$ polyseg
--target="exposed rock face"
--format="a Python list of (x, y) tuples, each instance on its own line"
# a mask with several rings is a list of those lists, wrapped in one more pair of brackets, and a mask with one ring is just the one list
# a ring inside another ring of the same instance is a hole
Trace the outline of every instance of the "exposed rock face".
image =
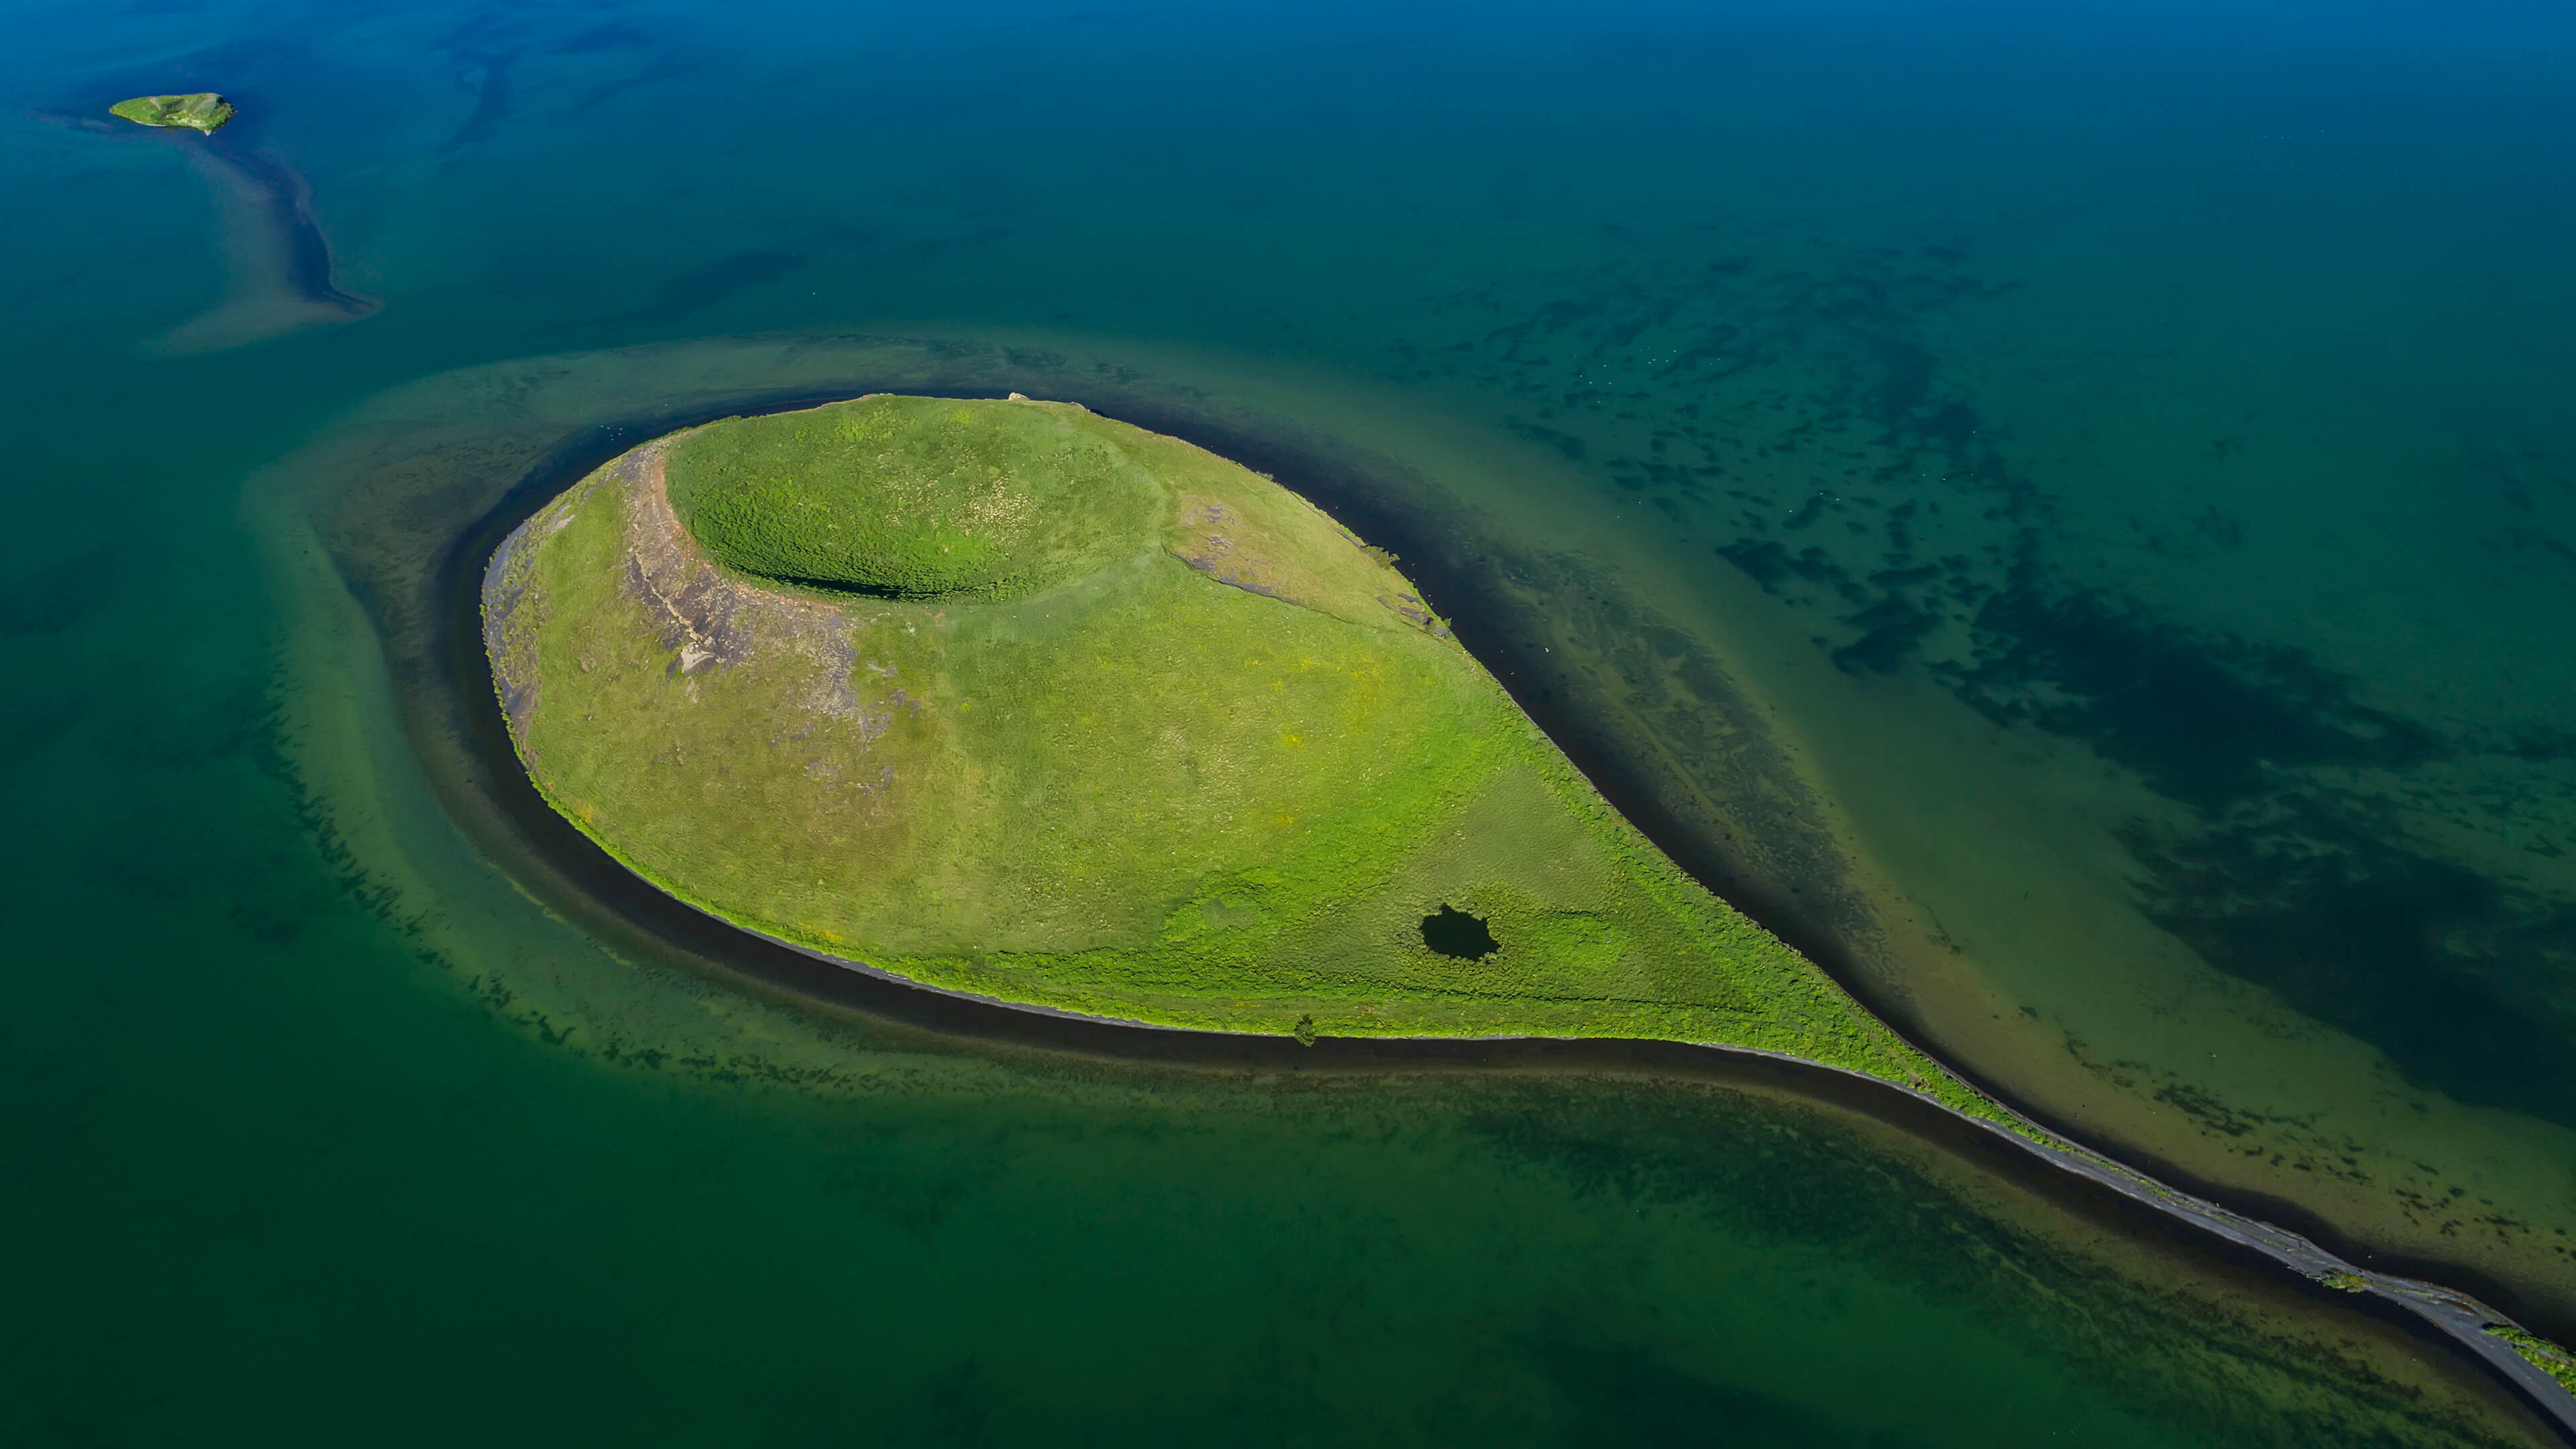
[(536, 547), (570, 522), (574, 509), (603, 487), (614, 490), (626, 547), (620, 586), (655, 621), (659, 641), (674, 653), (671, 673), (679, 678), (765, 659), (811, 675), (803, 701), (815, 713), (858, 721), (872, 738), (885, 722), (868, 719), (852, 683), (858, 660), (849, 617), (834, 604), (730, 577), (712, 562), (677, 517), (667, 497), (663, 448), (654, 445), (629, 455), (596, 481), (551, 504), (505, 538), (487, 567), (484, 588), (484, 637), (498, 692), (515, 741), (524, 752), (541, 685), (533, 644), (550, 606), (532, 565)]

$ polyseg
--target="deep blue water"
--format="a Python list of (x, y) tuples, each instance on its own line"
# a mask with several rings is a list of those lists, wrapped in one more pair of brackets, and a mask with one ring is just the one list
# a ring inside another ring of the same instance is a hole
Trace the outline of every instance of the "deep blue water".
[[(709, 389), (778, 390), (900, 352), (1276, 447), (1387, 534), (1525, 701), (1674, 850), (1947, 1058), (2045, 1119), (2195, 1183), (2576, 1332), (2576, 271), (2576, 11), (2504, 4), (1432, 6), (196, 5), (15, 6), (0, 66), (0, 326), (10, 527), (0, 531), (0, 911), (0, 1218), (22, 1245), (6, 1438), (72, 1444), (379, 1438), (1688, 1443), (2321, 1442), (2379, 1421), (2438, 1357), (2260, 1280), (2137, 1243), (1874, 1126), (1779, 1098), (1437, 1082), (1309, 1092), (1020, 1059), (755, 1001), (550, 915), (443, 820), (363, 629), (400, 611), (362, 586), (454, 520), (436, 487)], [(105, 121), (125, 94), (214, 88), (244, 109), (213, 144)], [(294, 564), (298, 519), (377, 541), (363, 568)]]

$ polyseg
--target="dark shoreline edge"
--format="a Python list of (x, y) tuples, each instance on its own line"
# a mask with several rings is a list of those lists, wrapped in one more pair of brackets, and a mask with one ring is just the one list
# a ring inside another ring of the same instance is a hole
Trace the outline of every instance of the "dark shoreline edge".
[(1963, 1065), (1895, 987), (1866, 968), (1830, 882), (1810, 893), (1768, 874), (1760, 861), (1729, 858), (1727, 843), (1706, 836), (1663, 801), (1649, 772), (1627, 758), (1549, 686), (1549, 660), (1519, 647), (1479, 604), (1494, 592), (1487, 567), (1422, 505), (1372, 482), (1367, 467), (1385, 460), (1349, 458), (1223, 425), (1177, 408), (1123, 398), (1096, 411), (1183, 439), (1266, 473), (1317, 503), (1347, 527), (1403, 558), (1408, 577), (1532, 720), (1616, 809), (1696, 880), (1810, 959), (1882, 1022), (1948, 1072), (2045, 1134), (2140, 1178), (2241, 1219), (2289, 1232), (2366, 1272), (2422, 1282), (2491, 1305), (2560, 1344), (2576, 1343), (2576, 1311), (2551, 1311), (2510, 1283), (2458, 1262), (2371, 1249), (2296, 1200), (2225, 1186), (2193, 1173), (2152, 1147), (2087, 1132), (2027, 1102), (1985, 1075)]
[[(1414, 1070), (1755, 1081), (1847, 1109), (1981, 1164), (2066, 1209), (2187, 1244), (2249, 1270), (2292, 1274), (2318, 1300), (2360, 1309), (2448, 1352), (2464, 1352), (2576, 1446), (2576, 1397), (2484, 1327), (2515, 1321), (2472, 1296), (2423, 1279), (2374, 1270), (2295, 1204), (2264, 1201), (2249, 1211), (2165, 1182), (2083, 1142), (1926, 1047), (1940, 1064), (2063, 1144), (2049, 1147), (1877, 1079), (1782, 1054), (1711, 1045), (1627, 1039), (1497, 1038), (1324, 1038), (1315, 1043), (1124, 1022), (941, 990), (740, 927), (670, 896), (632, 873), (547, 806), (517, 762), (492, 684), (481, 631), (481, 586), (492, 551), (525, 519), (586, 473), (651, 437), (721, 417), (786, 411), (884, 389), (955, 398), (998, 396), (986, 388), (945, 389), (911, 383), (765, 396), (580, 430), (557, 445), (457, 536), (433, 572), (438, 675), (474, 755), (484, 802), (572, 889), (631, 929), (791, 998), (893, 1019), (942, 1037), (1143, 1065), (1236, 1073), (1360, 1076)], [(1429, 527), (1347, 475), (1284, 444), (1120, 399), (1094, 411), (1187, 440), (1275, 476), (1366, 537), (1436, 566), (1411, 575), (1444, 618), (1475, 617), (1455, 605), (1477, 593)], [(1705, 860), (1608, 760), (1569, 741), (1562, 713), (1514, 686), (1501, 642), (1462, 625), (1460, 637), (1605, 796), (1689, 872), (1716, 888)], [(1795, 912), (1738, 901), (1732, 884), (1720, 893), (1830, 971), (1836, 980), (1920, 1048), (1921, 1036), (1862, 987), (1848, 957)], [(2321, 1283), (2324, 1274), (2346, 1274), (2368, 1286), (2356, 1292)], [(2303, 1232), (2273, 1226), (2266, 1217), (2302, 1223)]]
[[(1723, 1075), (1692, 1056), (1666, 1057), (1663, 1047), (1708, 1056), (1790, 1087), (1802, 1097), (1833, 1102), (1959, 1153), (1986, 1159), (2012, 1154), (2059, 1171), (2151, 1218), (2166, 1234), (2225, 1246), (2219, 1255), (2246, 1269), (2288, 1269), (2313, 1286), (2443, 1349), (2465, 1350), (2503, 1380), (2571, 1444), (2576, 1444), (2576, 1396), (2485, 1328), (2509, 1321), (2475, 1298), (2429, 1282), (2366, 1270), (2301, 1236), (2176, 1190), (2106, 1158), (2069, 1146), (2040, 1142), (1876, 1077), (1785, 1053), (1714, 1043), (1521, 1036), (1319, 1038), (1308, 1052), (1333, 1044), (1362, 1042), (1395, 1049), (1361, 1063), (1325, 1062), (1325, 1070), (1354, 1072), (1434, 1054), (1427, 1049), (1516, 1047), (1541, 1053), (1534, 1060), (1584, 1062), (1583, 1048), (1607, 1041), (1629, 1048), (1623, 1066), (1698, 1078)], [(994, 1010), (1129, 1032), (1168, 1033), (1223, 1044), (1287, 1039), (1221, 1033), (1092, 1015), (928, 985), (887, 969), (820, 951), (713, 915), (645, 883), (647, 888), (742, 935), (872, 981)], [(1493, 1060), (1439, 1051), (1443, 1065), (1494, 1068), (1527, 1064), (1510, 1056)], [(2325, 1281), (2332, 1275), (2363, 1286), (2338, 1288)], [(2042, 1195), (2070, 1207), (2065, 1194)]]

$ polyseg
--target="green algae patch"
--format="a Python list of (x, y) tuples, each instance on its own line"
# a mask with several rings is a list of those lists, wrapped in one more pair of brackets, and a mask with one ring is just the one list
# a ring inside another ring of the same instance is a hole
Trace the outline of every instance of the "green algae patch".
[(2576, 1394), (2576, 1356), (2551, 1341), (2517, 1328), (2500, 1324), (2490, 1324), (2485, 1331), (2509, 1344), (2523, 1358), (2549, 1375), (2572, 1394)]
[(237, 109), (214, 92), (193, 94), (135, 97), (110, 106), (111, 114), (143, 126), (193, 129), (209, 135), (235, 118)]
[(1055, 403), (878, 397), (690, 430), (631, 450), (545, 506), (501, 544), (485, 573), (484, 623), (494, 679), (519, 757), (552, 805), (647, 881), (737, 925), (938, 988), (1113, 1019), (1278, 1035), (1611, 1036), (1714, 1042), (1781, 1052), (1863, 1072), (2000, 1121), (2001, 1114), (1890, 1033), (1815, 967), (1685, 875), (1608, 806), (1467, 652), (1384, 555), (1275, 482), (1190, 445)]

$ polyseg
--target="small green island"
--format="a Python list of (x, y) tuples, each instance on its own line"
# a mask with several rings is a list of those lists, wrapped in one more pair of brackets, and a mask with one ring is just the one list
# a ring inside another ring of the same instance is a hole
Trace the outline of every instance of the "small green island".
[(1299, 495), (1205, 450), (1055, 402), (872, 396), (791, 413), (724, 420), (642, 444), (543, 506), (498, 547), (483, 577), (484, 642), (516, 752), (546, 801), (647, 882), (709, 913), (800, 948), (932, 988), (1082, 1015), (1176, 1027), (1283, 1035), (1641, 1037), (1765, 1049), (1865, 1073), (1990, 1118), (1997, 1110), (1894, 1035), (1815, 966), (1689, 878), (1604, 800), (1461, 645), (1393, 564)]
[(152, 127), (192, 129), (209, 135), (235, 118), (237, 109), (214, 92), (189, 94), (135, 97), (110, 106), (111, 114), (137, 124)]

